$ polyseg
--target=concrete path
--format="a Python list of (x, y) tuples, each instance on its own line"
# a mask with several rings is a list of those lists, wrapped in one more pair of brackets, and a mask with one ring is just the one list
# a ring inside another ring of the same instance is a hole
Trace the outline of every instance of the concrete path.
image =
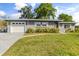
[(38, 34), (32, 34), (28, 35), (28, 34), (23, 36), (22, 38), (25, 37), (29, 37), (36, 36), (43, 35), (47, 35), (47, 33), (42, 33)]
[(18, 40), (23, 36), (23, 33), (0, 33), (0, 55), (1, 55), (5, 52)]

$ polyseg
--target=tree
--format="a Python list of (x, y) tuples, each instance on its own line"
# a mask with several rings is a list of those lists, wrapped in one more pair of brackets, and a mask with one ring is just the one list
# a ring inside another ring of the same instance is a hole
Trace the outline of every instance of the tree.
[(25, 18), (29, 19), (33, 18), (33, 14), (31, 10), (33, 8), (30, 6), (26, 6), (22, 8), (20, 9), (22, 10), (17, 11), (21, 13), (21, 17), (19, 18), (24, 18), (27, 19)]
[(62, 15), (61, 13), (58, 18), (59, 20), (68, 21), (66, 22), (72, 21), (72, 16), (67, 14), (62, 13)]
[(3, 20), (0, 20), (0, 28), (3, 28), (7, 26), (7, 22)]
[(56, 9), (52, 6), (52, 4), (51, 3), (41, 3), (35, 10), (36, 15), (37, 14), (36, 18), (40, 18), (47, 19), (51, 16), (52, 16), (54, 20), (55, 16)]

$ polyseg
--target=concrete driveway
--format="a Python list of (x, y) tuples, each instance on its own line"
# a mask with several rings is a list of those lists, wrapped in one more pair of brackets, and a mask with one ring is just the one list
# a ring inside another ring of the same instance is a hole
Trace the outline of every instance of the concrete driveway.
[(0, 33), (0, 55), (1, 55), (5, 52), (18, 40), (23, 36), (23, 33)]

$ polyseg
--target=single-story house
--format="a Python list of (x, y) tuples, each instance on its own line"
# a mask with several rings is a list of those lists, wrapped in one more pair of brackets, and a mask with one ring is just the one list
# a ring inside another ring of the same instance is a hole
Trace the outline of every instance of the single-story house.
[(20, 32), (26, 32), (28, 28), (33, 27), (38, 27), (36, 26), (45, 27), (58, 28), (59, 28), (59, 32), (65, 32), (65, 29), (70, 28), (73, 30), (75, 29), (75, 22), (63, 22), (62, 20), (58, 20), (46, 19), (6, 19), (7, 23), (7, 29), (9, 33)]

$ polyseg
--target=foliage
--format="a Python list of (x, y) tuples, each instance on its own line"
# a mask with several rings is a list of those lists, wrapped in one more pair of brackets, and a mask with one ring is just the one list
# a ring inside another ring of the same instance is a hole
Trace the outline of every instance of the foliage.
[(32, 28), (28, 28), (26, 32), (27, 33), (34, 33), (34, 29)]
[(56, 28), (52, 28), (44, 27), (37, 27), (34, 29), (30, 28), (25, 32), (28, 33), (58, 33), (60, 31)]
[(54, 20), (56, 10), (52, 5), (51, 3), (41, 3), (35, 10), (36, 15), (37, 14), (36, 18), (40, 18), (47, 19), (50, 17), (48, 16), (52, 16)]
[(33, 8), (30, 6), (26, 6), (22, 8), (20, 9), (22, 10), (17, 11), (21, 13), (21, 17), (19, 18), (24, 18), (27, 19), (25, 18), (29, 19), (33, 18), (33, 14), (31, 10)]
[(45, 27), (37, 27), (35, 31), (37, 33), (48, 33), (49, 32), (49, 28)]
[(6, 27), (7, 26), (7, 22), (3, 20), (0, 20), (0, 28)]
[(51, 33), (58, 33), (59, 31), (59, 29), (57, 28), (50, 28), (49, 31)]
[(75, 28), (75, 32), (79, 32), (79, 28)]
[(72, 21), (72, 16), (67, 14), (62, 13), (62, 15), (61, 13), (58, 18), (59, 20), (68, 21), (66, 22)]
[(79, 33), (79, 28), (74, 28), (76, 29), (72, 30), (69, 28), (65, 30), (67, 31), (65, 32), (72, 33)]
[(74, 32), (76, 31), (74, 30), (73, 30), (70, 28), (69, 28), (64, 31), (66, 32), (71, 32), (69, 33)]

